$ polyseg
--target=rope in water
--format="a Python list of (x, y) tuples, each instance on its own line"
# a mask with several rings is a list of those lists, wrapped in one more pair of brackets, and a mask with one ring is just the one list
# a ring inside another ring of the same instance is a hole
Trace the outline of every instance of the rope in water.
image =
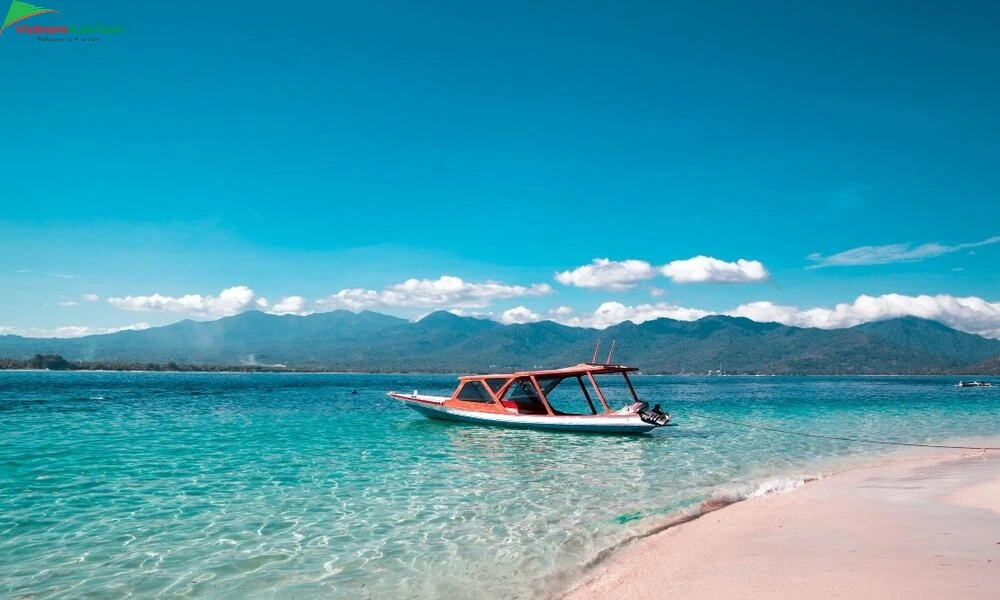
[(732, 425), (764, 430), (784, 434), (862, 443), (886, 445), (951, 449), (976, 450), (1000, 450), (1000, 447), (983, 447), (943, 445), (931, 444), (896, 442), (884, 440), (876, 440), (838, 436), (780, 429), (751, 423), (740, 422), (697, 414), (689, 413), (690, 416), (715, 421)]

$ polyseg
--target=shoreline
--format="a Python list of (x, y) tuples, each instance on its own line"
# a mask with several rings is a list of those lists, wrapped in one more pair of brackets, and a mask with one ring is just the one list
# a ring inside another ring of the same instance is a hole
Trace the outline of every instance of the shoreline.
[[(30, 372), (113, 373), (117, 372), (138, 373), (223, 373), (236, 374), (257, 373), (280, 374), (333, 374), (356, 375), (450, 375), (460, 376), (466, 372), (430, 371), (353, 371), (279, 367), (259, 365), (249, 365), (244, 367), (228, 365), (217, 368), (209, 364), (185, 365), (191, 368), (161, 368), (157, 369), (139, 368), (110, 369), (106, 368), (8, 368), (0, 367), (0, 372)], [(779, 377), (790, 378), (891, 378), (917, 377), (938, 378), (959, 377), (992, 378), (1000, 375), (988, 373), (889, 373), (867, 374), (823, 373), (802, 373), (713, 375), (677, 373), (639, 372), (637, 376), (654, 377), (667, 377), (705, 379), (744, 378), (742, 379)], [(990, 385), (983, 388), (970, 387), (962, 389), (989, 389)]]
[[(1000, 451), (940, 450), (927, 455), (910, 453), (891, 455), (813, 479), (788, 489), (736, 500), (719, 493), (661, 525), (605, 551), (584, 566), (575, 583), (547, 596), (567, 600), (596, 600), (626, 597), (639, 599), (677, 596), (687, 598), (799, 598), (807, 588), (810, 595), (822, 598), (864, 597), (879, 598), (993, 598), (1000, 589), (1000, 460)], [(942, 532), (928, 532), (928, 524)], [(987, 445), (1000, 446), (994, 438)]]

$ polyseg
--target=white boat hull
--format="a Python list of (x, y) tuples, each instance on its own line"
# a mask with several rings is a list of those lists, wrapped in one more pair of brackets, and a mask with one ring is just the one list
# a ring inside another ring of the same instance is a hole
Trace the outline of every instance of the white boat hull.
[(432, 419), (447, 420), (485, 425), (542, 430), (591, 433), (626, 434), (642, 434), (657, 427), (642, 420), (638, 414), (560, 415), (532, 415), (470, 411), (444, 406), (443, 403), (447, 398), (431, 396), (390, 393), (391, 397), (401, 401), (412, 409)]

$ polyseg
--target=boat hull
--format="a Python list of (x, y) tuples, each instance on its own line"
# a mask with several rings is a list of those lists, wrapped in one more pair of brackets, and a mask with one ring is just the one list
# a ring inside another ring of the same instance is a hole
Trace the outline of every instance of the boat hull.
[(470, 411), (443, 406), (444, 398), (413, 396), (393, 393), (389, 395), (401, 401), (410, 408), (432, 419), (469, 423), (492, 426), (538, 430), (586, 433), (619, 434), (643, 434), (653, 429), (657, 426), (644, 422), (638, 415), (525, 415)]

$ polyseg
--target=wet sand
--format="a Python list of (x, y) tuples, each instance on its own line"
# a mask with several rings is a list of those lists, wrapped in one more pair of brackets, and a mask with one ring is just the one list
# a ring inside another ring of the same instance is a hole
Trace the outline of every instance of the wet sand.
[(950, 452), (929, 457), (902, 459), (883, 465), (849, 471), (812, 482), (791, 491), (743, 501), (633, 543), (587, 574), (581, 585), (566, 595), (567, 600), (683, 598), (687, 599), (798, 598), (944, 599), (1000, 599), (1000, 452)]

